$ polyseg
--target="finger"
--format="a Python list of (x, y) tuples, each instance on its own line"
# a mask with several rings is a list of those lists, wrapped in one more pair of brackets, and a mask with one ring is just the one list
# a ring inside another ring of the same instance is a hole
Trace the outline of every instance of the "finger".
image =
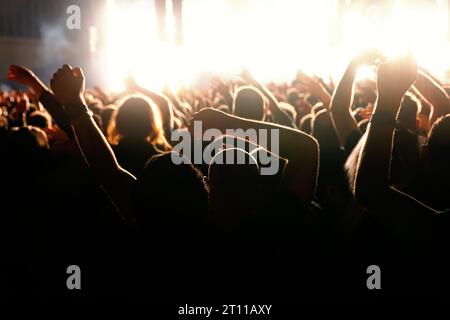
[(84, 75), (82, 69), (79, 67), (78, 67), (74, 69), (73, 68), (72, 73), (76, 76), (82, 78), (84, 78)]

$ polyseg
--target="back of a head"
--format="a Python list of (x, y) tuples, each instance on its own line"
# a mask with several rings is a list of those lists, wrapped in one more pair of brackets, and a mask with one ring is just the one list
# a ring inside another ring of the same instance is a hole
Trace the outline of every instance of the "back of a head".
[(237, 213), (240, 209), (253, 208), (257, 206), (256, 202), (260, 191), (260, 180), (259, 167), (255, 158), (247, 152), (241, 149), (235, 148), (230, 148), (217, 153), (211, 161), (208, 171), (208, 179), (210, 202), (210, 206), (213, 211), (225, 211), (230, 208), (236, 209)]
[(245, 86), (240, 88), (239, 88), (235, 94), (233, 105), (233, 113), (237, 116), (249, 119), (256, 120), (263, 120), (265, 113), (265, 107), (264, 98), (262, 94), (255, 88), (250, 86)]
[(330, 115), (327, 110), (320, 110), (312, 119), (312, 125), (311, 132), (312, 136), (318, 140), (321, 150), (335, 150), (340, 149), (340, 145), (337, 134), (335, 129)]
[(134, 193), (134, 206), (137, 220), (143, 225), (152, 226), (156, 228), (161, 227), (179, 231), (186, 228), (184, 231), (189, 232), (189, 228), (198, 226), (204, 218), (207, 212), (208, 202), (208, 195), (201, 173), (190, 164), (181, 164), (177, 165), (173, 163), (171, 152), (167, 152), (162, 154), (154, 156), (148, 161), (142, 174), (136, 182)]
[(287, 91), (289, 92), (288, 93), (287, 100), (290, 105), (297, 106), (299, 99), (300, 101), (300, 96), (297, 90), (295, 89), (291, 89)]
[[(8, 159), (10, 169), (15, 173), (20, 172), (26, 174), (25, 170), (29, 172), (40, 168), (46, 164), (49, 148), (47, 136), (45, 132), (39, 128), (28, 126), (29, 127), (13, 128), (10, 132), (6, 141), (7, 151), (6, 155)], [(17, 172), (10, 166), (18, 168)]]
[(132, 96), (125, 99), (116, 112), (111, 120), (108, 132), (110, 142), (117, 143), (122, 139), (126, 139), (138, 141), (149, 141), (153, 143), (162, 138), (163, 132), (161, 118), (158, 110), (150, 100), (142, 96)]

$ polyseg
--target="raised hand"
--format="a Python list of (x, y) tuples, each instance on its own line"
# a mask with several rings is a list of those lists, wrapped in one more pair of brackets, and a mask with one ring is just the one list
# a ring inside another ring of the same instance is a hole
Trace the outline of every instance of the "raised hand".
[(31, 89), (38, 99), (47, 88), (42, 82), (30, 69), (20, 66), (14, 65), (10, 65), (7, 72), (7, 78), (10, 80), (15, 81), (27, 86)]
[(411, 55), (398, 58), (379, 65), (377, 75), (377, 86), (380, 97), (396, 101), (401, 100), (405, 93), (409, 90), (416, 80), (418, 72), (417, 63)]
[(239, 75), (243, 80), (249, 84), (253, 85), (257, 82), (256, 80), (247, 68), (243, 67), (242, 67)]
[(301, 89), (305, 90), (305, 91), (314, 96), (322, 100), (322, 102), (328, 106), (331, 99), (330, 95), (321, 84), (320, 82), (300, 71), (299, 71), (297, 75), (297, 82)]
[(81, 69), (79, 68), (72, 69), (72, 67), (68, 65), (64, 65), (63, 67), (59, 69), (53, 76), (50, 82), (51, 87), (54, 94), (56, 98), (61, 104), (65, 106), (78, 105), (85, 105), (84, 95), (85, 83), (85, 79)]
[(221, 79), (220, 77), (216, 76), (211, 79), (212, 83), (212, 88), (224, 96), (230, 93), (230, 84)]

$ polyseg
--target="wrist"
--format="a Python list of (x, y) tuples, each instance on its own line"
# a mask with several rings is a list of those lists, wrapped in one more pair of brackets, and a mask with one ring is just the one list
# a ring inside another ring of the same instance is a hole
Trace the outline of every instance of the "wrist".
[(84, 116), (91, 116), (91, 114), (84, 101), (80, 100), (79, 100), (66, 104), (65, 105), (65, 112), (67, 116), (70, 123), (73, 123), (81, 117)]
[(402, 100), (393, 99), (392, 97), (382, 97), (382, 96), (378, 98), (376, 106), (373, 114), (370, 119), (370, 124), (378, 124), (386, 126), (395, 126), (398, 108)]
[(45, 91), (50, 91), (44, 85), (38, 82), (37, 82), (33, 85), (31, 86), (32, 90), (36, 96), (37, 100), (40, 100), (41, 97)]
[(385, 94), (379, 93), (379, 95), (377, 99), (377, 109), (379, 105), (383, 106), (383, 109), (392, 109), (397, 110), (400, 105), (402, 101), (403, 96), (398, 96), (394, 94)]

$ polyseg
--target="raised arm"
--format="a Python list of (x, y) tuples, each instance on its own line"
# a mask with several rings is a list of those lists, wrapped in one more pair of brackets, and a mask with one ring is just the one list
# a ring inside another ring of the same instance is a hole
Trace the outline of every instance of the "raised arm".
[(413, 198), (389, 186), (389, 175), (392, 147), (393, 134), (396, 123), (396, 116), (404, 95), (414, 82), (417, 75), (417, 67), (413, 58), (402, 58), (379, 66), (377, 83), (378, 89), (378, 98), (374, 112), (367, 130), (367, 138), (360, 157), (355, 183), (355, 195), (357, 200), (369, 210), (375, 210), (380, 217), (388, 224), (397, 228), (408, 225), (412, 222), (420, 223), (425, 216), (434, 214), (434, 211)]
[(83, 94), (85, 79), (80, 68), (72, 69), (69, 65), (65, 65), (53, 75), (51, 82), (51, 86), (56, 98), (65, 108), (69, 120), (74, 130), (79, 147), (86, 161), (102, 185), (113, 202), (120, 211), (124, 218), (129, 218), (131, 193), (135, 179), (135, 177), (120, 167), (115, 157), (113, 152), (101, 131), (97, 126), (86, 106)]
[(41, 102), (52, 117), (60, 129), (61, 129), (66, 133), (69, 138), (73, 138), (73, 133), (65, 113), (60, 103), (55, 98), (47, 87), (31, 70), (21, 66), (11, 65), (8, 70), (8, 79), (18, 82), (29, 87), (38, 100)]
[[(280, 125), (246, 119), (230, 115), (220, 111), (212, 109), (205, 109), (194, 116), (194, 120), (202, 121), (203, 129), (214, 128), (226, 133), (226, 129), (241, 129), (245, 131), (249, 129), (264, 130), (267, 132), (268, 140), (267, 146), (263, 146), (269, 151), (277, 154), (282, 158), (287, 159), (288, 163), (284, 172), (283, 178), (286, 183), (288, 188), (294, 192), (302, 203), (308, 206), (313, 197), (315, 190), (318, 172), (318, 144), (314, 138), (297, 130)], [(273, 149), (274, 146), (278, 146), (278, 150)], [(277, 132), (278, 136), (272, 136)]]
[(331, 96), (323, 85), (323, 84), (302, 72), (300, 70), (297, 75), (296, 81), (299, 85), (301, 87), (313, 96), (317, 97), (324, 105), (328, 109), (330, 106), (331, 100)]
[(351, 107), (353, 102), (354, 90), (354, 84), (357, 72), (360, 66), (368, 64), (374, 64), (380, 57), (378, 52), (371, 50), (372, 51), (365, 52), (353, 59), (348, 66), (344, 74), (334, 92), (331, 102), (330, 108), (331, 116), (337, 132), (342, 147), (345, 146), (350, 135), (355, 131), (360, 132), (358, 125), (351, 112)]
[(268, 99), (269, 103), (269, 109), (273, 116), (275, 122), (289, 127), (293, 127), (293, 122), (285, 112), (279, 107), (278, 102), (276, 98), (268, 88), (258, 81), (252, 76), (248, 70), (242, 69), (241, 77), (251, 85), (255, 87), (262, 92), (264, 96)]
[(432, 111), (431, 111), (429, 124), (430, 128), (436, 120), (440, 117), (449, 113), (450, 113), (450, 101), (449, 97), (443, 87), (431, 77), (425, 73), (419, 70), (417, 80), (414, 86), (424, 99), (429, 102), (432, 106)]

